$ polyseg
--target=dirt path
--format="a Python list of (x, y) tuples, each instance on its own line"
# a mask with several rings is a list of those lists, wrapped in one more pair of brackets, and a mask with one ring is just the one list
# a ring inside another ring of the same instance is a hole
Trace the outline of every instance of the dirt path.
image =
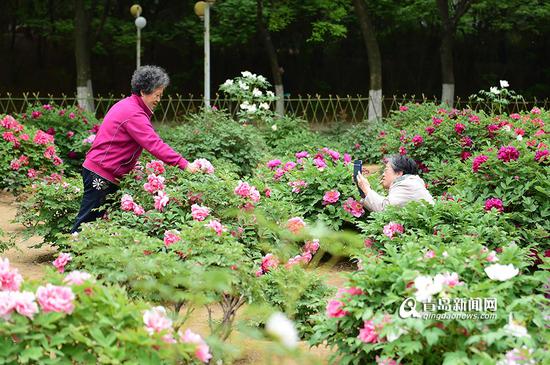
[[(39, 249), (29, 247), (41, 242), (41, 237), (32, 237), (28, 240), (24, 241), (18, 237), (16, 241), (16, 247), (0, 254), (0, 256), (9, 259), (11, 266), (16, 267), (25, 279), (39, 279), (43, 277), (45, 268), (55, 259), (56, 251), (53, 247), (46, 245)], [(0, 227), (6, 234), (14, 233), (19, 234), (24, 228), (24, 227), (11, 221), (15, 218), (16, 213), (15, 198), (9, 193), (0, 191)]]

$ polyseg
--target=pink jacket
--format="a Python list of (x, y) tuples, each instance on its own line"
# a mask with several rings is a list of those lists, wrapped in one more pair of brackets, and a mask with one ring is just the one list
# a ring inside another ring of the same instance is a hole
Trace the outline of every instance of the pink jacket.
[(134, 168), (143, 150), (147, 150), (154, 156), (167, 164), (185, 169), (188, 164), (187, 160), (175, 151), (160, 138), (153, 128), (150, 119), (152, 112), (139, 96), (132, 95), (114, 104), (104, 118), (94, 141), (86, 156), (83, 166), (89, 170), (116, 184), (120, 178)]

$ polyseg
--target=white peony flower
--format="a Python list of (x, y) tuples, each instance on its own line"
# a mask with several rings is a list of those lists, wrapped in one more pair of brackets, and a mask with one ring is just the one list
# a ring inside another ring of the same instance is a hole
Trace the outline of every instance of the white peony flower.
[(500, 80), (500, 86), (501, 88), (505, 88), (509, 87), (509, 85), (508, 81), (504, 80)]
[(249, 106), (247, 112), (253, 114), (251, 113), (256, 113), (257, 111), (257, 106), (254, 104), (253, 104)]
[(496, 95), (500, 94), (500, 90), (496, 87), (490, 87), (490, 92)]
[(494, 264), (489, 266), (484, 269), (486, 273), (491, 280), (505, 281), (519, 274), (519, 269), (515, 268), (512, 264), (506, 265)]
[(275, 124), (271, 126), (271, 129), (274, 131), (278, 130), (277, 129), (277, 125)]
[(502, 127), (502, 129), (508, 132), (512, 131), (511, 130), (511, 129), (510, 125), (506, 125)]
[(271, 91), (267, 91), (266, 94), (268, 97), (273, 97), (274, 95), (275, 94)]
[(253, 96), (256, 97), (261, 97), (263, 95), (262, 91), (257, 88), (254, 88), (252, 91)]
[(290, 320), (283, 314), (279, 312), (275, 312), (277, 313), (272, 314), (266, 323), (266, 332), (273, 336), (278, 340), (286, 347), (290, 349), (297, 347), (298, 343), (298, 333), (293, 322)]
[(241, 75), (244, 77), (251, 77), (254, 75), (250, 72), (248, 71), (245, 71), (241, 72)]
[(228, 79), (224, 82), (223, 86), (229, 86), (233, 85), (233, 80), (229, 79)]
[(262, 103), (258, 106), (262, 109), (267, 110), (269, 109), (269, 104), (264, 102), (265, 103)]
[(432, 296), (438, 293), (442, 290), (442, 286), (443, 282), (442, 280), (435, 280), (429, 276), (418, 276), (414, 281), (414, 286), (417, 290), (415, 294), (416, 299), (421, 302), (425, 302), (430, 301)]
[(244, 82), (243, 81), (239, 81), (239, 87), (243, 90), (249, 90), (249, 86)]
[(519, 141), (522, 141), (523, 137), (521, 135), (517, 135), (516, 139)]
[(244, 101), (244, 102), (240, 104), (240, 108), (243, 110), (247, 110), (249, 109), (251, 105), (247, 102), (249, 101)]
[(258, 75), (257, 78), (260, 82), (265, 82), (267, 81), (265, 77), (261, 75)]
[(445, 251), (442, 253), (442, 257), (447, 258), (449, 255), (447, 251)]
[(526, 327), (523, 326), (517, 322), (513, 320), (513, 316), (511, 312), (509, 315), (509, 321), (507, 325), (504, 328), (507, 334), (520, 338), (523, 337), (530, 337), (530, 336), (527, 331)]

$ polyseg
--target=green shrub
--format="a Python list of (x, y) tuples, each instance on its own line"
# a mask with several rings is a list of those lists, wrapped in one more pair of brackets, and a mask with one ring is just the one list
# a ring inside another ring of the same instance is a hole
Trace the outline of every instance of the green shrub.
[[(501, 277), (502, 281), (491, 280), (485, 270), (494, 264), (487, 261), (487, 254), (482, 246), (469, 236), (455, 236), (455, 245), (447, 246), (440, 240), (405, 241), (398, 245), (393, 242), (384, 244), (384, 253), (377, 256), (373, 254), (363, 256), (363, 269), (349, 275), (348, 294), (342, 291), (327, 304), (327, 315), (321, 315), (310, 343), (317, 344), (325, 343), (338, 349), (336, 356), (339, 364), (387, 363), (428, 364), (494, 364), (496, 359), (503, 359), (506, 352), (526, 346), (533, 353), (526, 357), (542, 364), (548, 361), (548, 340), (542, 335), (548, 303), (544, 296), (544, 286), (549, 280), (548, 271), (543, 270), (530, 274), (526, 268), (531, 264), (527, 251), (511, 243), (498, 256), (498, 264), (511, 265), (519, 270), (519, 274), (513, 276), (512, 268), (508, 268), (512, 277)], [(477, 298), (493, 298), (497, 301), (495, 310), (485, 309), (488, 319), (480, 317), (479, 311), (460, 307), (445, 308), (446, 302), (454, 306), (463, 299), (467, 302)], [(434, 304), (412, 306), (420, 313), (421, 318), (402, 318), (398, 314), (404, 303), (407, 298)], [(434, 247), (435, 257), (425, 257), (424, 247)], [(444, 320), (443, 316), (457, 313), (459, 317)], [(422, 312), (435, 315), (422, 318)], [(479, 316), (461, 317), (460, 314)]]
[(239, 175), (249, 175), (257, 165), (268, 148), (256, 128), (251, 125), (242, 125), (232, 119), (226, 114), (220, 111), (211, 111), (190, 116), (187, 124), (176, 127), (168, 127), (160, 128), (159, 132), (163, 139), (186, 158), (191, 161), (200, 158), (205, 158), (212, 162), (215, 167), (217, 160), (221, 163), (228, 161), (239, 167)]

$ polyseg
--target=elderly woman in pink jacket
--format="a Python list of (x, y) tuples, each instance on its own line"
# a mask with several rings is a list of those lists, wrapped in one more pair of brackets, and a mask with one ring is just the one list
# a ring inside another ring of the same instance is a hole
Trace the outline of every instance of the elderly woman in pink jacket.
[(175, 151), (161, 139), (155, 131), (151, 123), (151, 117), (162, 96), (164, 89), (169, 85), (169, 78), (167, 74), (162, 68), (155, 66), (142, 66), (134, 72), (131, 81), (131, 89), (132, 95), (114, 104), (105, 116), (93, 143), (85, 158), (82, 174), (84, 186), (84, 193), (80, 209), (71, 232), (76, 232), (82, 223), (92, 221), (103, 215), (98, 209), (105, 201), (106, 197), (117, 190), (120, 178), (133, 169), (144, 149), (163, 162), (181, 169), (193, 169), (185, 158)]
[(364, 207), (372, 211), (382, 211), (389, 205), (393, 205), (402, 206), (411, 201), (425, 201), (434, 205), (434, 199), (426, 188), (424, 182), (418, 175), (418, 169), (416, 163), (411, 158), (400, 155), (395, 155), (388, 158), (386, 163), (381, 183), (383, 187), (388, 190), (388, 195), (384, 196), (379, 194), (372, 189), (367, 179), (360, 172), (357, 176), (357, 184), (365, 196), (361, 201)]

